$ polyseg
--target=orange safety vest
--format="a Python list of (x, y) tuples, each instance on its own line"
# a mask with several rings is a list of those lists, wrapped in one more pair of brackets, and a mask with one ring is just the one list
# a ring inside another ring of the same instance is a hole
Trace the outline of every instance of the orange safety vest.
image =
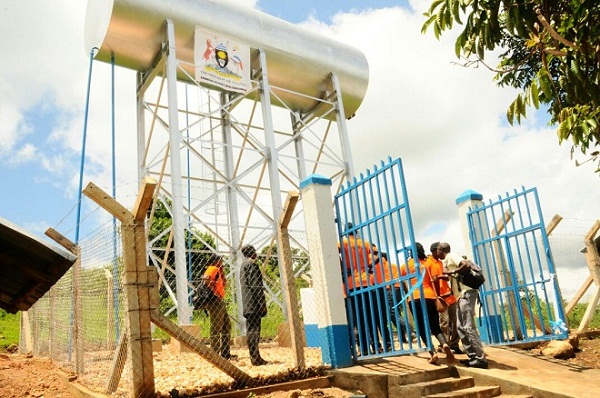
[[(453, 304), (457, 302), (457, 298), (452, 294), (451, 288), (447, 280), (443, 279), (438, 279), (437, 282), (439, 295), (443, 297), (447, 304), (449, 305)], [(433, 279), (437, 276), (443, 275), (443, 264), (441, 260), (437, 260), (430, 255), (427, 260), (427, 263)]]
[(210, 284), (216, 296), (220, 297), (222, 300), (225, 296), (225, 291), (226, 283), (224, 274), (222, 271), (221, 267), (216, 266), (212, 265), (205, 270), (204, 277), (208, 279), (211, 283)]
[(353, 236), (348, 237), (343, 239), (342, 245), (338, 244), (338, 248), (345, 263), (347, 275), (347, 286), (349, 290), (368, 286), (368, 267), (371, 262), (372, 252), (371, 245), (367, 242)]
[[(436, 297), (429, 275), (428, 267), (426, 265), (426, 260), (419, 260), (421, 266), (420, 269), (422, 273), (425, 269), (425, 275), (423, 278), (422, 285), (425, 298), (434, 298)], [(414, 263), (414, 259), (410, 258), (408, 264), (408, 268), (405, 264), (400, 267), (400, 274), (404, 276), (408, 274), (413, 274), (417, 271)], [(420, 277), (420, 274), (418, 276), (411, 278), (409, 283), (411, 287), (417, 284)], [(420, 298), (420, 293), (418, 289), (413, 291), (411, 297), (416, 300)]]

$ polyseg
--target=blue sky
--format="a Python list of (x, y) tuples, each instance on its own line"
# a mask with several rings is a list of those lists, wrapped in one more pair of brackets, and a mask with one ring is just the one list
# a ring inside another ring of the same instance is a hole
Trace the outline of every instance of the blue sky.
[(309, 0), (305, 1), (287, 0), (260, 0), (257, 5), (261, 10), (279, 18), (286, 20), (293, 23), (298, 23), (306, 20), (310, 17), (328, 23), (338, 12), (348, 12), (354, 10), (358, 11), (366, 9), (374, 9), (398, 6), (410, 8), (408, 1), (404, 0), (372, 0), (368, 1), (364, 0), (329, 0), (321, 1)]
[[(545, 218), (558, 214), (577, 224), (577, 232), (564, 232), (570, 239), (579, 239), (600, 215), (600, 184), (592, 163), (575, 168), (568, 143), (559, 146), (554, 129), (546, 125), (549, 118), (542, 112), (535, 112), (520, 126), (509, 126), (504, 115), (515, 94), (514, 90), (497, 87), (489, 70), (458, 67), (454, 53), (454, 31), (437, 40), (431, 33), (423, 35), (420, 30), (430, 0), (366, 1), (344, 1), (238, 0), (263, 11), (354, 46), (364, 53), (369, 63), (369, 86), (364, 100), (355, 117), (347, 123), (356, 171), (362, 171), (390, 156), (403, 158), (416, 232), (425, 242), (435, 239), (456, 242), (460, 232), (454, 200), (465, 190), (472, 189), (491, 199), (521, 186), (538, 188)], [(0, 216), (39, 235), (52, 226), (73, 240), (74, 236), (85, 99), (89, 60), (83, 44), (86, 1), (74, 0), (51, 2), (40, 0), (4, 0), (0, 15), (4, 36), (0, 43), (0, 52), (4, 55), (0, 68), (0, 165), (2, 180), (0, 191)], [(84, 184), (92, 180), (110, 192), (111, 181), (109, 65), (95, 61), (94, 66)], [(131, 138), (136, 122), (131, 110), (135, 88), (135, 73), (117, 67), (117, 194), (124, 195), (122, 203), (132, 203), (137, 182), (135, 140)], [(587, 276), (578, 258), (572, 265), (582, 280)]]

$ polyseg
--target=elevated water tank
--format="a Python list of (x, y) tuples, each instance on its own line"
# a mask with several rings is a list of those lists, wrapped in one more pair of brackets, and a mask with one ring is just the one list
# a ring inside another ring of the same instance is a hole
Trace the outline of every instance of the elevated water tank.
[[(269, 85), (319, 98), (327, 88), (331, 71), (338, 76), (342, 91), (345, 114), (348, 118), (354, 115), (363, 100), (368, 84), (368, 63), (363, 53), (355, 48), (248, 7), (239, 6), (233, 3), (214, 0), (88, 0), (86, 16), (85, 44), (87, 53), (95, 46), (99, 49), (95, 58), (109, 63), (113, 52), (117, 65), (139, 71), (149, 70), (165, 39), (165, 20), (170, 19), (174, 25), (177, 58), (189, 74), (194, 77), (194, 36), (196, 27), (247, 45), (252, 49), (264, 49), (267, 59)], [(317, 104), (315, 100), (279, 91), (277, 93), (294, 111), (307, 112)], [(255, 69), (258, 65), (257, 51), (252, 51), (252, 64)], [(179, 73), (179, 80), (190, 80), (184, 73)]]

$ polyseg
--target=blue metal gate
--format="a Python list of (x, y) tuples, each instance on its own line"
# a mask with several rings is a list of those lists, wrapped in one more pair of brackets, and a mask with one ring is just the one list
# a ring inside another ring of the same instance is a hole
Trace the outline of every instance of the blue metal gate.
[[(401, 160), (389, 158), (387, 164), (381, 163), (381, 167), (366, 172), (345, 187), (335, 197), (336, 220), (340, 244), (340, 258), (346, 297), (346, 307), (349, 321), (350, 335), (354, 336), (352, 352), (355, 360), (423, 351), (432, 346), (428, 332), (419, 330), (417, 323), (413, 324), (411, 316), (415, 305), (422, 305), (422, 313), (426, 313), (423, 303), (405, 300), (410, 293), (405, 286), (411, 286), (405, 283), (412, 279), (413, 289), (420, 289), (420, 265), (417, 260), (415, 268), (401, 266), (412, 261), (412, 253), (416, 253), (414, 234)], [(421, 343), (420, 335), (425, 336), (427, 346)], [(417, 338), (413, 343), (415, 333)]]
[(468, 223), (474, 259), (483, 268), (486, 281), (480, 290), (481, 314), (479, 323), (482, 340), (488, 344), (503, 345), (518, 342), (542, 341), (566, 337), (565, 315), (557, 278), (536, 188), (530, 189), (522, 188), (521, 192), (515, 191), (485, 205), (470, 210), (467, 214)]

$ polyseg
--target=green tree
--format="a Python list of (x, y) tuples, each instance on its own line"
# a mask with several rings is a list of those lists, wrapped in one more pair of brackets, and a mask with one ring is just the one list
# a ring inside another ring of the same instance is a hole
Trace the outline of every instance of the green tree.
[(599, 162), (596, 172), (600, 172), (599, 150), (600, 131), (600, 3), (596, 0), (434, 0), (425, 15), (427, 19), (422, 28), (423, 33), (431, 26), (437, 39), (444, 31), (452, 29), (455, 23), (462, 25), (463, 29), (455, 42), (455, 51), (458, 58), (464, 57), (467, 65), (484, 64), (484, 54), (498, 48), (502, 51), (495, 78), (500, 86), (511, 86), (521, 90), (507, 110), (507, 119), (512, 124), (526, 117), (526, 109), (532, 106), (538, 109), (541, 103), (547, 107), (551, 118), (550, 125), (558, 125), (558, 143), (568, 140), (572, 142), (571, 157), (577, 148), (590, 160)]
[[(167, 264), (174, 269), (175, 258), (172, 239), (170, 244), (169, 234), (172, 223), (172, 216), (169, 210), (171, 206), (171, 202), (167, 200), (168, 208), (162, 201), (157, 201), (152, 217), (148, 234), (148, 240), (150, 243), (151, 249), (158, 258), (163, 258), (167, 250), (169, 251), (167, 258)], [(208, 265), (209, 258), (215, 249), (215, 238), (210, 234), (191, 229), (185, 231), (186, 252), (191, 270), (190, 280), (195, 280), (199, 278)], [(161, 289), (160, 295), (162, 301), (168, 299), (165, 289)], [(174, 285), (170, 288), (175, 289), (174, 282), (174, 278), (166, 278)], [(154, 264), (151, 260), (149, 264)]]
[[(280, 271), (277, 253), (278, 253), (278, 248), (275, 243), (272, 247), (266, 246), (260, 251), (261, 256), (256, 260), (260, 267), (264, 269), (265, 274), (272, 280), (279, 280), (280, 276)], [(307, 253), (298, 248), (291, 248), (292, 262), (292, 268), (295, 274), (299, 271), (305, 273), (310, 271), (310, 267)], [(297, 278), (302, 287), (306, 287), (307, 283), (300, 278)]]

